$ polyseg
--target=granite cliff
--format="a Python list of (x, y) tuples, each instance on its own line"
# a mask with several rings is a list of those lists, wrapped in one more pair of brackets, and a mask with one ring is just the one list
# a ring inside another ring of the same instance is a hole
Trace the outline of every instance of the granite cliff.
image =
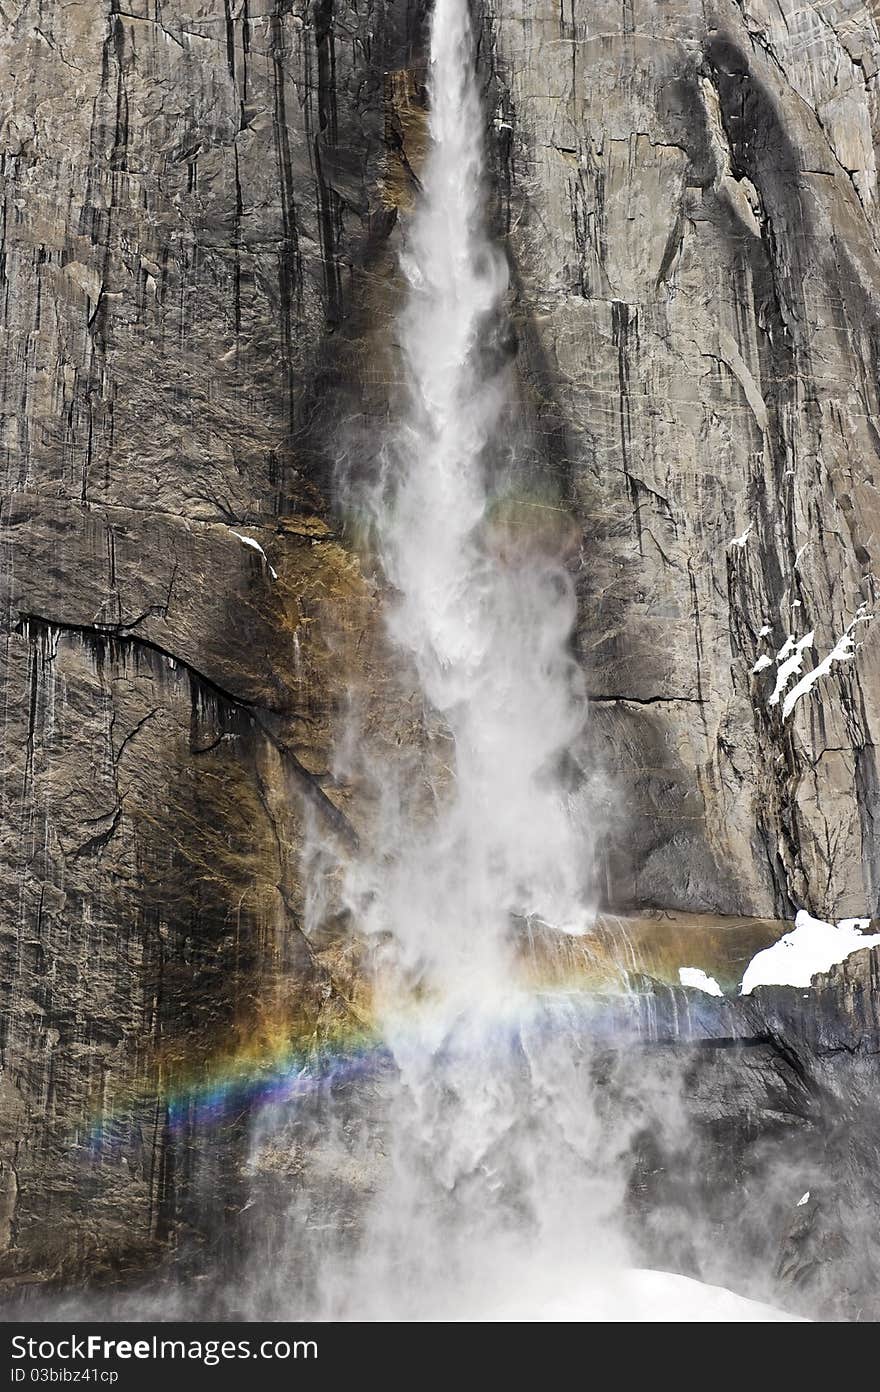
[[(338, 936), (304, 937), (301, 847), (307, 822), (345, 846), (365, 811), (333, 774), (333, 728), (352, 684), (365, 693), (372, 736), (397, 743), (420, 736), (383, 670), (377, 584), (356, 556), (357, 527), (338, 485), (368, 467), (396, 374), (391, 330), (402, 219), (417, 188), (424, 127), (424, 5), (403, 2), (210, 0), (84, 4), (11, 0), (2, 9), (2, 468), (3, 808), (0, 843), (3, 1110), (0, 1120), (0, 1244), (8, 1283), (121, 1278), (178, 1247), (188, 1260), (236, 1238), (246, 1115), (212, 1144), (169, 1102), (229, 1053), (270, 1049), (279, 1029), (317, 1038), (347, 1011)], [(551, 7), (538, 0), (493, 0), (482, 12), (480, 53), (494, 178), (493, 215), (514, 269), (510, 313), (533, 464), (509, 523), (540, 508), (562, 532), (580, 588), (578, 643), (593, 700), (587, 760), (594, 776), (603, 895), (613, 907), (779, 918), (803, 905), (826, 917), (878, 911), (878, 651), (874, 623), (880, 259), (874, 228), (880, 39), (875, 19), (855, 1), (799, 7), (697, 0)], [(817, 671), (796, 702), (771, 699), (784, 662), (794, 682)]]

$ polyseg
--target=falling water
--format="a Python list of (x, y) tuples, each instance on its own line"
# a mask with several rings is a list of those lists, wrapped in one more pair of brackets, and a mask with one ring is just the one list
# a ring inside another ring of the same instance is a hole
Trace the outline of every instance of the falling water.
[(410, 289), (400, 329), (410, 408), (391, 449), (377, 505), (377, 528), (384, 570), (400, 597), (391, 619), (394, 641), (416, 664), (422, 691), (433, 710), (443, 712), (455, 741), (455, 791), (421, 845), (402, 847), (394, 886), (380, 890), (375, 908), (408, 960), (430, 970), (433, 984), (454, 1006), (463, 992), (472, 1006), (510, 975), (507, 957), (510, 916), (533, 917), (578, 934), (589, 926), (584, 828), (571, 816), (570, 754), (585, 718), (583, 684), (568, 644), (576, 613), (572, 584), (560, 561), (522, 535), (512, 538), (493, 528), (493, 507), (510, 484), (511, 469), (498, 464), (501, 442), (515, 458), (517, 428), (508, 359), (503, 352), (508, 263), (487, 235), (483, 204), (485, 184), (483, 128), (466, 0), (437, 0), (432, 31), (430, 150), (421, 203), (407, 238), (403, 267)]
[[(423, 701), (446, 724), (453, 750), (445, 777), (422, 767), (408, 784), (390, 781), (366, 854), (348, 869), (347, 888), (354, 919), (375, 945), (375, 1010), (398, 1076), (387, 1138), (388, 1170), (368, 1215), (358, 1258), (331, 1280), (330, 1311), (364, 1316), (423, 1317), (454, 1312), (519, 1262), (533, 1271), (550, 1243), (564, 1263), (573, 1245), (596, 1244), (598, 1168), (589, 1162), (594, 1133), (581, 1052), (570, 1031), (559, 1027), (560, 1002), (536, 1001), (523, 977), (522, 960), (533, 935), (582, 934), (591, 926), (589, 843), (575, 755), (584, 722), (585, 690), (570, 644), (576, 611), (572, 580), (536, 528), (509, 534), (498, 521), (499, 505), (522, 475), (505, 309), (507, 260), (486, 229), (484, 128), (467, 0), (436, 0), (431, 36), (430, 143), (419, 206), (406, 233), (402, 266), (409, 288), (399, 330), (408, 400), (388, 447), (372, 506), (382, 566), (395, 595), (388, 625), (403, 666), (416, 672)], [(423, 811), (424, 780), (431, 781), (430, 814)]]
[[(523, 523), (536, 496), (534, 459), (519, 415), (507, 317), (507, 262), (489, 234), (483, 195), (488, 183), (469, 0), (436, 0), (431, 35), (429, 148), (420, 203), (404, 234), (407, 296), (398, 331), (406, 393), (369, 500), (379, 556), (391, 596), (387, 625), (408, 702), (422, 709), (431, 737), (366, 759), (377, 794), (360, 852), (343, 865), (345, 908), (372, 966), (372, 1024), (382, 1044), (371, 1056), (354, 1053), (310, 1090), (297, 1073), (294, 1091), (312, 1104), (268, 1109), (255, 1145), (257, 1178), (288, 1174), (292, 1193), (283, 1240), (248, 1278), (253, 1312), (348, 1320), (777, 1318), (744, 1300), (685, 1279), (629, 1270), (622, 1216), (626, 1167), (621, 1161), (639, 1124), (643, 1068), (617, 1078), (594, 1044), (589, 998), (573, 989), (550, 988), (538, 969), (540, 954), (591, 942), (589, 783), (581, 767), (586, 697), (571, 642), (577, 607), (571, 579), (547, 528)], [(322, 894), (316, 869), (327, 848), (312, 850), (308, 920), (320, 933)], [(516, 531), (504, 510), (515, 498)]]

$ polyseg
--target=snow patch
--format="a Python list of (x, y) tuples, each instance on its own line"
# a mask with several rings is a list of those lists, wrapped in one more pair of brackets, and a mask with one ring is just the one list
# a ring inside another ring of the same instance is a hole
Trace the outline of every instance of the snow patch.
[(831, 651), (813, 670), (807, 673), (786, 696), (783, 706), (783, 719), (790, 715), (799, 699), (808, 693), (819, 678), (829, 674), (834, 664), (852, 660), (855, 649), (855, 641), (851, 633), (858, 623), (870, 622), (874, 616), (866, 612), (865, 606), (861, 604), (855, 616)]
[(810, 1192), (808, 1189), (797, 1202), (796, 1206), (799, 1207), (806, 1205), (809, 1201), (810, 1197)]
[(723, 997), (723, 992), (715, 979), (707, 974), (701, 969), (690, 967), (680, 967), (678, 972), (680, 985), (702, 991), (712, 996)]
[[(834, 664), (853, 660), (856, 644), (852, 632), (858, 623), (869, 622), (874, 616), (862, 605), (830, 652), (811, 670), (805, 673), (785, 695), (782, 707), (782, 720), (789, 718), (800, 699), (808, 693), (820, 678), (829, 674)], [(779, 704), (791, 679), (801, 672), (806, 649), (814, 647), (816, 631), (812, 630), (799, 639), (790, 634), (776, 656), (777, 670), (774, 689), (768, 700), (770, 707)], [(749, 673), (754, 675), (770, 666), (772, 661), (762, 654)], [(795, 601), (792, 607), (799, 607), (801, 602)], [(766, 630), (762, 628), (760, 636), (766, 636)]]
[(744, 532), (739, 536), (732, 539), (728, 544), (729, 547), (736, 547), (743, 549), (746, 545), (749, 537), (753, 529), (753, 523), (750, 521)]
[(799, 987), (809, 987), (814, 976), (843, 961), (853, 952), (880, 944), (880, 934), (867, 935), (862, 931), (870, 925), (870, 919), (845, 919), (835, 925), (814, 918), (802, 909), (796, 916), (794, 929), (770, 947), (756, 954), (748, 964), (740, 989), (742, 995), (748, 995), (759, 985), (785, 985)]
[(243, 545), (259, 553), (266, 565), (273, 580), (277, 580), (277, 573), (270, 563), (262, 546), (255, 539), (234, 531), (231, 534), (241, 541)]
[(829, 654), (813, 669), (804, 675), (785, 697), (782, 710), (783, 720), (789, 716), (800, 698), (806, 695), (819, 678), (829, 673), (834, 662), (850, 661), (854, 651), (854, 641), (847, 629)]
[(768, 701), (770, 707), (777, 705), (790, 678), (801, 670), (805, 650), (813, 646), (816, 633), (812, 630), (796, 641), (791, 634), (777, 654), (778, 667), (775, 688)]

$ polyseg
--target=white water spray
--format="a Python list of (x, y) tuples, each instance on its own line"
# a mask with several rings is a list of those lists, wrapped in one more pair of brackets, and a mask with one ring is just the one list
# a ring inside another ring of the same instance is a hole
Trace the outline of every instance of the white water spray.
[(391, 783), (371, 831), (375, 844), (348, 872), (348, 893), (355, 920), (376, 945), (375, 1003), (379, 1025), (400, 1078), (391, 1110), (390, 1177), (376, 1197), (342, 1308), (356, 1315), (449, 1315), (512, 1261), (534, 1262), (535, 1244), (557, 1243), (562, 1256), (585, 1235), (588, 1204), (558, 1174), (574, 1162), (583, 1186), (597, 1188), (596, 1170), (587, 1164), (594, 1130), (578, 1047), (522, 982), (520, 962), (530, 932), (582, 934), (591, 926), (589, 843), (574, 753), (587, 709), (581, 674), (569, 648), (576, 612), (573, 585), (561, 561), (529, 526), (505, 535), (496, 514), (516, 475), (519, 427), (505, 333), (506, 259), (487, 234), (484, 204), (486, 180), (483, 124), (467, 0), (437, 0), (431, 29), (430, 144), (420, 205), (407, 231), (403, 268), (410, 289), (399, 329), (409, 399), (372, 501), (380, 559), (396, 595), (390, 618), (391, 636), (430, 710), (441, 715), (453, 740), (447, 778), (431, 788), (432, 812), (423, 814), (425, 767), (414, 787)]
[(592, 923), (588, 894), (590, 860), (585, 826), (573, 813), (575, 793), (563, 775), (586, 713), (582, 678), (568, 645), (576, 614), (573, 588), (563, 565), (523, 534), (512, 539), (493, 532), (492, 509), (510, 482), (505, 468), (491, 467), (489, 457), (502, 440), (515, 450), (517, 431), (509, 368), (498, 348), (507, 284), (507, 261), (485, 231), (483, 121), (475, 76), (472, 34), (466, 0), (437, 0), (432, 28), (430, 146), (422, 201), (407, 236), (403, 267), (411, 289), (400, 329), (410, 401), (374, 502), (383, 569), (400, 596), (390, 620), (396, 645), (415, 663), (425, 700), (445, 717), (454, 739), (454, 787), (438, 799), (440, 810), (423, 834), (394, 845), (391, 875), (384, 856), (380, 883), (370, 887), (368, 925), (390, 934), (405, 964), (418, 970), (453, 1014), (465, 1000), (473, 1009), (510, 985), (508, 954), (512, 915), (580, 934)]

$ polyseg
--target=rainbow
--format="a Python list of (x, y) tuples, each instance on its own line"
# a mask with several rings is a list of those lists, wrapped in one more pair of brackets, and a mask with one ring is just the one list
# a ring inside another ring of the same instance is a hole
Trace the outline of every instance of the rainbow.
[(233, 1052), (220, 1052), (206, 1059), (198, 1070), (184, 1070), (162, 1057), (140, 1082), (106, 1098), (93, 1111), (93, 1118), (81, 1143), (91, 1155), (100, 1154), (134, 1111), (144, 1106), (158, 1107), (164, 1129), (178, 1135), (229, 1124), (242, 1115), (273, 1105), (289, 1104), (347, 1081), (368, 1077), (388, 1066), (391, 1057), (378, 1035), (358, 1022), (319, 1040), (313, 1027), (299, 1031), (291, 1021), (285, 1029), (276, 1023), (268, 1042), (263, 1028)]
[[(126, 1095), (108, 1098), (89, 1130), (85, 1146), (93, 1156), (102, 1154), (138, 1107), (158, 1108), (162, 1128), (176, 1136), (226, 1126), (270, 1107), (289, 1107), (338, 1088), (374, 1078), (393, 1070), (400, 1055), (424, 1048), (425, 1033), (416, 1009), (395, 1019), (385, 1035), (359, 1024), (329, 1040), (296, 1037), (278, 1041), (271, 1051), (249, 1047), (205, 1062), (200, 1076), (177, 1076), (162, 1067), (154, 1078)], [(612, 997), (581, 990), (538, 992), (487, 1014), (464, 1041), (452, 1030), (432, 1051), (440, 1070), (448, 1059), (468, 1051), (487, 1059), (513, 1053), (521, 1047), (521, 1031), (545, 1035), (563, 1028), (590, 1039), (619, 1036), (626, 1017), (634, 1024), (633, 1002), (618, 992)], [(429, 1021), (429, 1038), (435, 1022)]]
[[(271, 1017), (238, 1025), (239, 1046), (208, 1056), (195, 1070), (180, 1058), (161, 1057), (145, 1070), (140, 1085), (103, 1098), (87, 1128), (86, 1148), (100, 1153), (125, 1127), (134, 1110), (150, 1108), (173, 1135), (227, 1125), (273, 1106), (290, 1106), (339, 1087), (379, 1076), (395, 1066), (395, 1055), (423, 1046), (427, 1029), (435, 1034), (437, 1067), (442, 1068), (445, 1052), (462, 1047), (458, 1038), (444, 1040), (430, 999), (420, 995), (385, 1019), (382, 1027), (354, 1012), (328, 1026), (314, 1017), (298, 1020), (280, 1011)], [(519, 1047), (521, 1031), (573, 1030), (594, 1041), (643, 1034), (652, 1003), (640, 1007), (631, 990), (632, 973), (648, 970), (654, 978), (675, 985), (682, 948), (675, 937), (664, 954), (659, 923), (618, 920), (599, 922), (595, 935), (579, 938), (533, 935), (519, 963), (517, 988), (487, 1008), (469, 1046), (487, 1057)], [(778, 926), (762, 923), (746, 930), (762, 946), (778, 937)], [(704, 952), (706, 967), (726, 976), (716, 963), (717, 953)], [(640, 942), (629, 935), (634, 928), (648, 929), (650, 937)]]
[(243, 1113), (296, 1102), (339, 1085), (371, 1077), (389, 1066), (393, 1060), (386, 1046), (378, 1040), (354, 1040), (346, 1046), (312, 1046), (307, 1049), (292, 1047), (279, 1059), (243, 1066), (239, 1062), (221, 1070), (213, 1069), (204, 1081), (175, 1091), (167, 1099), (167, 1124), (172, 1133), (213, 1127), (227, 1122)]

